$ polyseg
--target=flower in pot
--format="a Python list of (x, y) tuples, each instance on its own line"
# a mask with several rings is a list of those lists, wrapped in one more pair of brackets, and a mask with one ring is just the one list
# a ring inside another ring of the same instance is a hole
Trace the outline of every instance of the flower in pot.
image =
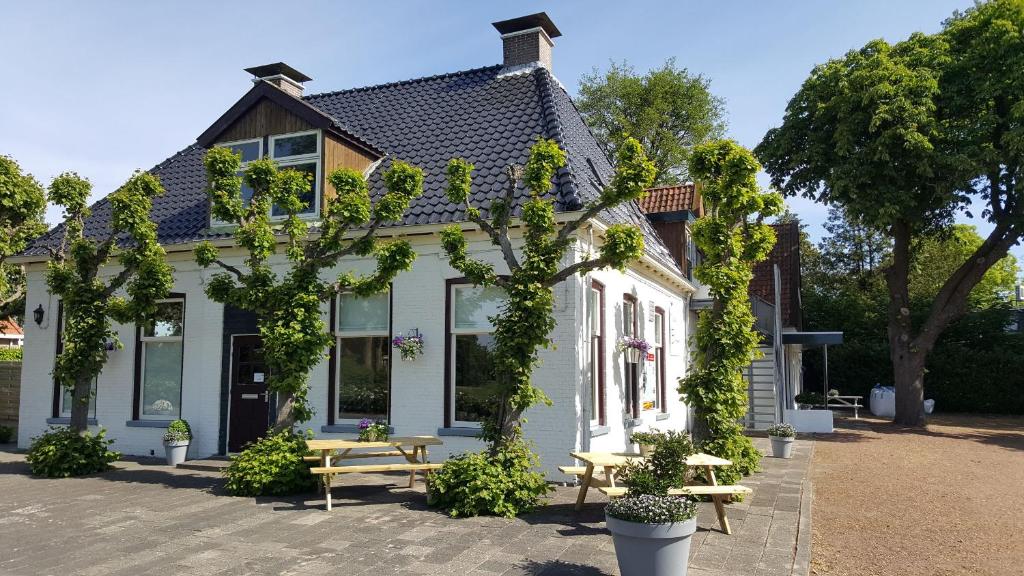
[(189, 424), (184, 419), (178, 419), (171, 422), (166, 432), (163, 437), (167, 465), (174, 466), (183, 462), (186, 460), (187, 452), (192, 436)]
[(401, 360), (406, 361), (414, 361), (418, 356), (422, 355), (424, 347), (424, 340), (422, 336), (417, 333), (412, 335), (402, 336), (396, 336), (392, 341), (392, 346), (400, 351)]
[(641, 462), (632, 461), (621, 467), (619, 477), (629, 486), (626, 495), (620, 499), (613, 500), (606, 506), (606, 524), (612, 535), (621, 576), (686, 576), (691, 536), (696, 530), (696, 503), (686, 497), (668, 495), (670, 488), (684, 486), (687, 473), (686, 458), (693, 453), (693, 445), (686, 435), (671, 431), (664, 434), (657, 444), (657, 450)]
[(646, 432), (636, 432), (631, 435), (631, 441), (639, 445), (640, 456), (648, 456), (653, 453), (656, 445), (665, 437), (665, 433), (659, 432), (656, 428)]
[(829, 389), (828, 391), (828, 395), (830, 398), (834, 398), (839, 396), (840, 394), (838, 390), (836, 389)]
[(644, 359), (651, 347), (650, 343), (643, 339), (628, 336), (619, 340), (618, 347), (619, 351), (625, 352), (627, 362), (632, 363), (637, 363)]
[(375, 421), (368, 418), (364, 418), (358, 423), (359, 433), (358, 440), (367, 442), (386, 441), (389, 436), (389, 428), (386, 422), (379, 420)]
[(796, 435), (796, 430), (790, 423), (783, 423), (770, 426), (767, 430), (772, 446), (773, 457), (791, 459), (793, 445)]

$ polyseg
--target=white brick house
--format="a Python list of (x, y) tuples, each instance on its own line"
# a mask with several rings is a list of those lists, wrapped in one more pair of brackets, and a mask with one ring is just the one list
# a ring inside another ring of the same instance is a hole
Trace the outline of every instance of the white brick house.
[[(539, 136), (555, 139), (567, 152), (569, 165), (555, 179), (551, 193), (560, 219), (569, 219), (609, 181), (612, 170), (568, 96), (549, 71), (551, 39), (559, 33), (544, 15), (496, 24), (506, 42), (517, 42), (502, 65), (385, 85), (302, 97), (302, 83), (310, 79), (284, 64), (254, 68), (255, 86), (191, 145), (152, 169), (168, 193), (154, 202), (153, 218), (175, 274), (172, 294), (152, 330), (124, 324), (116, 327), (124, 349), (112, 351), (97, 384), (90, 424), (106, 428), (117, 449), (134, 456), (160, 453), (162, 431), (175, 416), (188, 419), (195, 433), (190, 458), (233, 452), (266, 429), (275, 399), (267, 391), (252, 315), (209, 300), (203, 286), (210, 273), (196, 267), (190, 251), (197, 241), (211, 240), (229, 248), (222, 253), (230, 263), (242, 265), (242, 253), (231, 249), (230, 232), (210, 221), (201, 158), (211, 146), (230, 146), (248, 158), (264, 155), (314, 175), (315, 188), (309, 216), (315, 222), (323, 193), (331, 193), (324, 175), (340, 166), (365, 170), (375, 194), (381, 191), (380, 172), (391, 158), (400, 158), (426, 170), (425, 194), (415, 201), (405, 219), (383, 233), (409, 240), (419, 255), (411, 270), (396, 277), (389, 295), (357, 301), (343, 297), (322, 308), (336, 344), (311, 374), (309, 398), (316, 414), (307, 426), (319, 437), (353, 434), (359, 417), (385, 418), (397, 435), (440, 434), (445, 444), (432, 451), (434, 459), (480, 447), (474, 421), (488, 386), (488, 310), (501, 295), (463, 284), (441, 250), (438, 233), (444, 225), (465, 220), (461, 210), (443, 198), (443, 165), (456, 154), (475, 164), (473, 199), (482, 205), (503, 187), (503, 166), (524, 161), (530, 144)], [(646, 254), (624, 273), (603, 269), (556, 286), (554, 348), (543, 352), (533, 380), (554, 402), (527, 412), (526, 436), (535, 442), (548, 478), (560, 480), (556, 467), (569, 461), (569, 450), (627, 450), (629, 433), (653, 427), (684, 429), (688, 413), (675, 388), (688, 366), (689, 300), (695, 289), (635, 204), (606, 212), (579, 230), (574, 260), (600, 243), (607, 224), (629, 222), (644, 231)], [(46, 246), (60, 240), (59, 226), (18, 257), (27, 267), (29, 308), (44, 307), (42, 323), (27, 322), (18, 437), (22, 447), (48, 426), (66, 423), (65, 399), (50, 376), (60, 344), (61, 306), (45, 285)], [(636, 334), (657, 345), (648, 361), (630, 365), (615, 347), (618, 338)], [(389, 339), (415, 330), (425, 337), (425, 353), (413, 362), (401, 362)], [(469, 232), (470, 254), (502, 266), (499, 252), (479, 232)], [(109, 204), (98, 202), (86, 232), (101, 234), (109, 220)], [(374, 262), (347, 258), (336, 269), (369, 271)], [(535, 51), (523, 49), (523, 35), (536, 35)]]

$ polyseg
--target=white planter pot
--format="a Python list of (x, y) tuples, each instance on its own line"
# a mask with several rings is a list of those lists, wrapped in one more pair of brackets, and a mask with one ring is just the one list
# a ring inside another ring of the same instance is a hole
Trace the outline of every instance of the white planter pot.
[(639, 444), (639, 449), (640, 455), (644, 457), (652, 455), (655, 449), (654, 445)]
[(641, 350), (634, 348), (625, 348), (627, 362), (632, 363), (638, 363), (641, 358)]
[(166, 459), (167, 465), (172, 466), (182, 463), (186, 460), (188, 447), (190, 443), (189, 441), (179, 441), (175, 442), (164, 442)]
[(793, 437), (784, 437), (770, 436), (773, 457), (788, 459), (792, 457), (792, 451), (795, 438)]
[(786, 409), (784, 413), (784, 421), (793, 425), (798, 433), (833, 433), (833, 414), (831, 410), (790, 410)]
[(646, 524), (620, 520), (606, 515), (606, 524), (612, 535), (621, 576), (685, 576), (687, 572), (688, 559), (690, 547), (690, 538), (696, 530), (696, 518), (684, 522), (667, 524)]

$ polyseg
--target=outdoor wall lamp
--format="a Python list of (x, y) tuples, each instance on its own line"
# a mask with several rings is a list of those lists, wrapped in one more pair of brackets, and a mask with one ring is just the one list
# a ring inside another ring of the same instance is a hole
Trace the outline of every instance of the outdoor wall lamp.
[(38, 325), (36, 326), (41, 326), (43, 321), (45, 312), (41, 304), (40, 303), (33, 312), (33, 316), (34, 322)]

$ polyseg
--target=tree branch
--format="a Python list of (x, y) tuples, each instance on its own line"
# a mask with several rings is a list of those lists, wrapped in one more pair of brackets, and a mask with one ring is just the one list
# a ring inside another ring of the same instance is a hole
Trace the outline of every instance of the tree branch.
[(551, 287), (561, 282), (578, 273), (585, 273), (600, 268), (608, 267), (611, 263), (609, 259), (600, 256), (599, 258), (591, 259), (578, 262), (566, 267), (549, 278), (544, 284), (545, 287)]

